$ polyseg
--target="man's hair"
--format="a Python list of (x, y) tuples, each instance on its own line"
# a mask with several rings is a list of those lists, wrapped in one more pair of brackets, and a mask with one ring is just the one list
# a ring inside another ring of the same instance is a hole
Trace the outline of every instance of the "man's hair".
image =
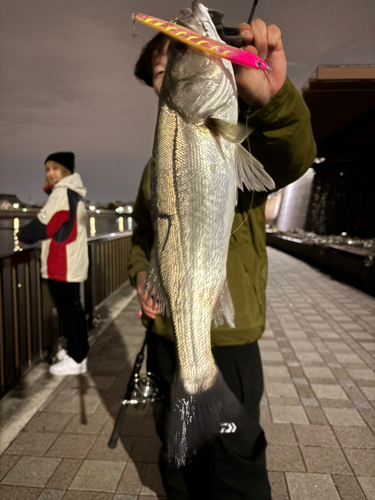
[(140, 56), (136, 64), (134, 72), (135, 76), (139, 79), (145, 82), (148, 86), (153, 87), (153, 82), (152, 78), (153, 74), (152, 60), (154, 53), (161, 54), (163, 51), (164, 47), (169, 38), (162, 33), (159, 33), (149, 41), (143, 48)]

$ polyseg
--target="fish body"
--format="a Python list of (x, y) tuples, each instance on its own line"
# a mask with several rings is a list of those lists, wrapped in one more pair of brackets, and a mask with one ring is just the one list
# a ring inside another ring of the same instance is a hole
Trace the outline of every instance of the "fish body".
[[(236, 83), (231, 63), (223, 59), (208, 57), (199, 51), (172, 46), (161, 90), (153, 154), (151, 185), (152, 214), (154, 230), (154, 247), (151, 258), (147, 289), (171, 316), (174, 330), (178, 363), (178, 373), (172, 396), (173, 411), (170, 421), (170, 453), (179, 466), (184, 463), (188, 454), (212, 434), (219, 432), (224, 417), (232, 416), (239, 403), (226, 385), (214, 361), (211, 348), (211, 322), (220, 323), (223, 316), (230, 325), (234, 327), (234, 311), (226, 281), (226, 261), (237, 196), (237, 188), (244, 183), (251, 189), (273, 188), (273, 182), (258, 163), (239, 143), (247, 133), (237, 127), (238, 108)], [(197, 2), (192, 2), (192, 20), (206, 36), (219, 38), (206, 8)]]

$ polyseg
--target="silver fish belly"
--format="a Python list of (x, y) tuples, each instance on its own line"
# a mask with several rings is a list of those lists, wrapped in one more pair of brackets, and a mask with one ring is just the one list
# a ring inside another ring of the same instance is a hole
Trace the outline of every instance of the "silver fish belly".
[(181, 381), (189, 395), (206, 390), (212, 386), (217, 370), (212, 356), (210, 335), (212, 315), (220, 293), (224, 288), (226, 277), (226, 263), (231, 226), (233, 219), (236, 194), (236, 180), (233, 168), (234, 154), (230, 150), (235, 148), (231, 144), (222, 156), (219, 152), (216, 141), (209, 129), (202, 125), (188, 124), (174, 111), (162, 105), (160, 113), (155, 149), (155, 162), (152, 180), (152, 196), (155, 201), (155, 242), (162, 285), (168, 297), (176, 341)]

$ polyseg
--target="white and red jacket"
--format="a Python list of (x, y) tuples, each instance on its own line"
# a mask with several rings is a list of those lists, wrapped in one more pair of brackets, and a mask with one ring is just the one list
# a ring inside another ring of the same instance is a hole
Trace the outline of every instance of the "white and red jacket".
[(86, 190), (78, 173), (74, 173), (62, 179), (52, 187), (45, 188), (49, 198), (41, 213), (32, 222), (20, 229), (19, 240), (29, 243), (42, 239), (41, 262), (41, 273), (43, 278), (60, 281), (71, 282), (81, 282), (87, 279), (88, 265), (88, 255), (86, 221), (86, 209), (83, 199), (86, 195)]

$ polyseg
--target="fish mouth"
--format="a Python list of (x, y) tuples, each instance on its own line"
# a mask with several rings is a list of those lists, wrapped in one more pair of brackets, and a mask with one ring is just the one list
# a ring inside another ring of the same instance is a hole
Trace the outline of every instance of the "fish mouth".
[(179, 15), (176, 19), (175, 22), (179, 25), (183, 26), (197, 32), (197, 27), (199, 31), (199, 26), (197, 20), (194, 15), (193, 11), (189, 8), (185, 8), (185, 9), (180, 10)]
[(185, 8), (180, 10), (178, 18), (176, 19), (176, 23), (192, 30), (199, 34), (204, 35), (206, 31), (201, 21), (200, 17), (200, 11), (202, 8), (208, 10), (203, 5), (196, 1), (192, 1), (192, 8)]

